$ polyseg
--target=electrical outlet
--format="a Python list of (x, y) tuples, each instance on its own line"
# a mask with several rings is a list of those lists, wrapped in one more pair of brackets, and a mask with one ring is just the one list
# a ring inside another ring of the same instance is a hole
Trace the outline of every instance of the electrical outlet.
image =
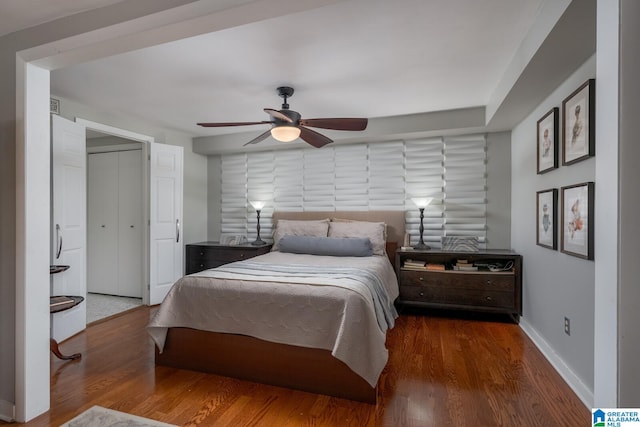
[(570, 320), (568, 317), (564, 317), (564, 330), (567, 335), (570, 335)]

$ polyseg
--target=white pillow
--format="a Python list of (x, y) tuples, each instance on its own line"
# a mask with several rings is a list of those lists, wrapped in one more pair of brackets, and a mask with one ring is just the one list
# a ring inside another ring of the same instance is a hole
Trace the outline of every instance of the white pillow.
[(320, 237), (328, 237), (329, 218), (321, 220), (286, 220), (282, 219), (277, 222), (275, 231), (273, 232), (274, 243), (271, 251), (278, 251), (278, 241), (285, 235)]
[(348, 221), (334, 220), (329, 225), (328, 237), (367, 237), (371, 242), (374, 255), (385, 255), (386, 253), (385, 246), (386, 248), (385, 234), (386, 224), (382, 222), (354, 221)]

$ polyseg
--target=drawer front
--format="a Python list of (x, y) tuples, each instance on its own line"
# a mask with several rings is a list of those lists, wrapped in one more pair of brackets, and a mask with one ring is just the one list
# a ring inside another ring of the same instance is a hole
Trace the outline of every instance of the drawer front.
[(468, 290), (513, 292), (515, 288), (515, 276), (511, 274), (469, 273), (452, 272), (414, 271), (400, 270), (400, 284), (408, 286), (427, 286), (431, 288), (463, 289)]
[(400, 286), (400, 300), (405, 301), (418, 302), (432, 304), (442, 304), (475, 306), (505, 308), (509, 309), (515, 307), (514, 294), (509, 292), (490, 290), (464, 289), (449, 289), (441, 287), (419, 286)]
[(190, 274), (202, 271), (208, 269), (220, 266), (225, 264), (228, 262), (222, 262), (210, 261), (202, 260), (188, 259), (185, 271), (186, 271), (186, 274)]
[(201, 271), (206, 269), (213, 268), (232, 262), (247, 259), (269, 252), (270, 246), (255, 248), (232, 248), (218, 247), (196, 246), (187, 246), (186, 251), (186, 273), (190, 274)]

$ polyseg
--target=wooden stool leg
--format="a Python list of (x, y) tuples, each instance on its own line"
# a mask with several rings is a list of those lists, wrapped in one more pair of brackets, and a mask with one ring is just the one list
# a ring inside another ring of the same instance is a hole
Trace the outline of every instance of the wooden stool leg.
[(55, 339), (51, 338), (50, 339), (50, 350), (54, 355), (60, 359), (65, 360), (73, 360), (81, 358), (81, 353), (77, 353), (69, 356), (64, 355), (60, 352), (58, 343)]

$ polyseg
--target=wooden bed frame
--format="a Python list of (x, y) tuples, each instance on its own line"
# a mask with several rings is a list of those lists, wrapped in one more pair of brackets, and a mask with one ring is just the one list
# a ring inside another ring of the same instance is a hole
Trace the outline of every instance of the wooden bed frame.
[[(217, 374), (246, 380), (375, 404), (378, 391), (341, 361), (333, 357), (330, 351), (275, 343), (247, 336), (203, 331), (187, 328), (169, 328), (164, 349), (161, 354), (156, 347), (156, 364)], [(395, 250), (404, 237), (405, 211), (337, 212), (275, 212), (273, 216), (274, 226), (279, 219), (307, 220), (329, 218), (334, 218), (369, 221), (384, 221), (387, 225), (387, 253), (393, 265), (395, 261)]]

